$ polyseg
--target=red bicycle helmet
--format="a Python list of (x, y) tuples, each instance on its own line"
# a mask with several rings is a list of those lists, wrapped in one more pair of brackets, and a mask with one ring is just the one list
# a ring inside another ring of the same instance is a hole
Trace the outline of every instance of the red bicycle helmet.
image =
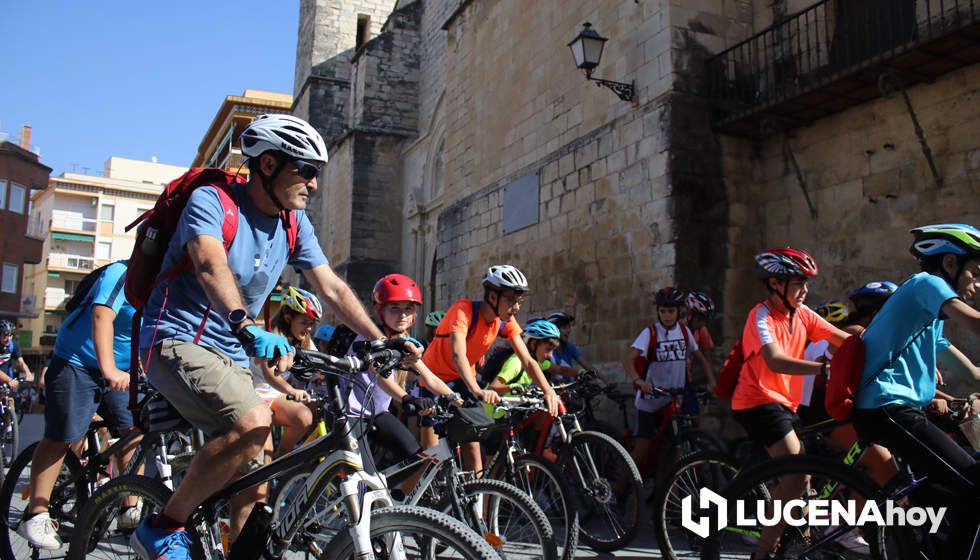
[(808, 252), (786, 247), (782, 248), (769, 249), (755, 256), (757, 272), (761, 278), (776, 277), (782, 278), (797, 277), (815, 277), (818, 273), (818, 265)]
[(398, 301), (408, 301), (420, 305), (422, 304), (421, 290), (418, 286), (412, 279), (405, 275), (396, 273), (387, 275), (378, 280), (373, 289), (373, 295), (374, 303), (378, 305), (382, 305), (389, 302)]

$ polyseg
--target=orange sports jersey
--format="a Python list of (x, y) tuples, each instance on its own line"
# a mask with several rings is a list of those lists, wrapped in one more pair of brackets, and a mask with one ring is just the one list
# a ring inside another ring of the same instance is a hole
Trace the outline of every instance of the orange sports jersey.
[(473, 302), (468, 299), (461, 299), (449, 308), (436, 330), (435, 337), (423, 355), (423, 361), (435, 375), (444, 381), (451, 381), (461, 378), (453, 365), (450, 333), (459, 332), (465, 336), (470, 330), (471, 319), (477, 323), (466, 339), (466, 356), (472, 372), (476, 374), (475, 364), (486, 354), (493, 345), (499, 332), (508, 340), (515, 336), (519, 336), (523, 331), (514, 317), (500, 329), (501, 319), (497, 318), (488, 323), (478, 316), (473, 318)]
[(743, 410), (769, 403), (782, 404), (795, 412), (801, 400), (804, 376), (776, 373), (768, 368), (761, 354), (762, 346), (775, 342), (785, 355), (792, 358), (802, 359), (807, 341), (828, 340), (834, 336), (836, 329), (813, 311), (804, 305), (799, 307), (793, 315), (791, 324), (788, 316), (772, 308), (766, 301), (757, 305), (749, 314), (742, 335), (742, 347), (745, 358), (732, 400), (732, 410)]

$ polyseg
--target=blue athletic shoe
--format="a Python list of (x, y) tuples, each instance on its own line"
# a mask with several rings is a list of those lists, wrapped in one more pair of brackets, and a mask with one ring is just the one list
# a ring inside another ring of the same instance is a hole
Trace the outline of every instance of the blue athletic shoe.
[(190, 552), (191, 542), (188, 534), (185, 530), (171, 531), (150, 527), (148, 522), (156, 516), (149, 516), (135, 529), (130, 538), (130, 544), (142, 560), (190, 560), (191, 556)]

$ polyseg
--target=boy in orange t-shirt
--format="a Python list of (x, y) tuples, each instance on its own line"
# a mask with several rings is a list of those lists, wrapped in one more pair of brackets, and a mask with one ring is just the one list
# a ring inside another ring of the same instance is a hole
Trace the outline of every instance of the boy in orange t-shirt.
[[(827, 363), (802, 359), (807, 341), (826, 340), (835, 350), (848, 335), (827, 322), (804, 304), (808, 291), (808, 279), (818, 274), (817, 264), (807, 252), (786, 247), (767, 250), (755, 256), (757, 271), (768, 291), (768, 297), (750, 311), (742, 335), (744, 361), (732, 400), (733, 416), (755, 441), (765, 446), (770, 457), (803, 453), (802, 445), (795, 431), (799, 421), (796, 411), (801, 399), (804, 375), (827, 374)], [(772, 490), (773, 500), (801, 496), (806, 485), (804, 477), (786, 476)], [(776, 545), (783, 526), (764, 527), (751, 559), (766, 558)]]
[(818, 274), (817, 264), (807, 252), (790, 248), (769, 249), (755, 256), (757, 270), (769, 293), (767, 298), (750, 311), (742, 335), (742, 345), (745, 358), (732, 401), (733, 416), (757, 442), (762, 443), (772, 457), (802, 453), (802, 446), (794, 430), (799, 421), (796, 411), (802, 396), (803, 376), (826, 373), (827, 364), (802, 359), (807, 341), (827, 340), (833, 348), (838, 347), (848, 335), (823, 319), (804, 304), (808, 289), (808, 279)]
[[(475, 365), (492, 346), (499, 333), (509, 342), (524, 368), (544, 391), (544, 399), (552, 416), (557, 415), (558, 398), (538, 364), (530, 354), (521, 336), (522, 330), (515, 318), (528, 288), (526, 277), (515, 267), (508, 265), (496, 265), (489, 268), (483, 278), (484, 295), (481, 303), (462, 298), (451, 306), (439, 324), (432, 342), (423, 355), (424, 364), (451, 388), (462, 395), (469, 394), (487, 404), (499, 403), (499, 395), (494, 391), (482, 388), (479, 384)], [(482, 469), (482, 459), (479, 441), (461, 444), (465, 465), (479, 474)], [(420, 417), (421, 446), (427, 450), (437, 444), (438, 440), (431, 421)], [(421, 395), (429, 396), (424, 388)]]

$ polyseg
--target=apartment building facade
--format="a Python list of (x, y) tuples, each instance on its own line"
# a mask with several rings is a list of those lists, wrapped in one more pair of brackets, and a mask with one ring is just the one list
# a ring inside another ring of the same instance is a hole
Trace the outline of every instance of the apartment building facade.
[(40, 162), (38, 155), (30, 151), (30, 127), (23, 127), (20, 144), (0, 140), (0, 229), (3, 233), (0, 237), (0, 291), (0, 319), (5, 319), (22, 326), (32, 313), (23, 306), (24, 297), (27, 293), (22, 282), (25, 266), (41, 262), (43, 240), (38, 230), (29, 226), (30, 206), (29, 196), (36, 191), (42, 191), (46, 188), (51, 169)]

